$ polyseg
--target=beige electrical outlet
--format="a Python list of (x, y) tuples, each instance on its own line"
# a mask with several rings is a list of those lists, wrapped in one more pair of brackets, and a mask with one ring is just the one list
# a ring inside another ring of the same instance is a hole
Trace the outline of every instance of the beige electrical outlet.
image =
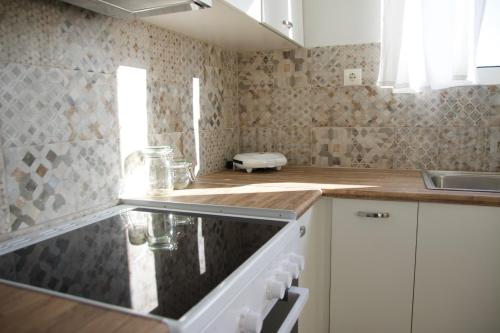
[(362, 85), (362, 69), (360, 68), (357, 68), (353, 69), (345, 69), (344, 72), (344, 86), (357, 86)]

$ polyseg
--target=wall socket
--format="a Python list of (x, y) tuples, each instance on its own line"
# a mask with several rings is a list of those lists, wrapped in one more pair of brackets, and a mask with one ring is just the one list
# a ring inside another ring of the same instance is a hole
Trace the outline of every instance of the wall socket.
[(344, 72), (344, 86), (357, 86), (362, 85), (362, 69), (360, 68), (356, 68), (352, 69), (345, 69)]

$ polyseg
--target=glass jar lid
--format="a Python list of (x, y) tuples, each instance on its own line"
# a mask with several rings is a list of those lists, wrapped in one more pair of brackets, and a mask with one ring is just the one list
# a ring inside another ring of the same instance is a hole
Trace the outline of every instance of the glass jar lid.
[(148, 146), (150, 147), (146, 147), (140, 151), (146, 156), (151, 157), (168, 157), (172, 155), (173, 151), (173, 149), (169, 146)]
[(192, 163), (185, 160), (174, 160), (171, 165), (171, 168), (179, 169), (184, 168), (188, 168), (192, 167)]

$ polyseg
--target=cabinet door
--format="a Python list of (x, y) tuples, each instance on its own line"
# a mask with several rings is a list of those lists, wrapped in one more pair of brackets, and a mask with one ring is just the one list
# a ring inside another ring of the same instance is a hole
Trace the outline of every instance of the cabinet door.
[(289, 0), (289, 7), (288, 18), (290, 22), (292, 22), (293, 26), (288, 32), (288, 37), (296, 42), (301, 45), (304, 45), (304, 39), (303, 16), (303, 9), (302, 0)]
[(466, 205), (455, 205), (420, 203), (415, 283), (415, 295), (413, 333), (500, 333), (500, 207), (482, 207)]
[(224, 0), (228, 3), (237, 8), (249, 16), (260, 22), (262, 21), (262, 17), (261, 0)]
[(303, 21), (303, 11), (302, 0), (262, 0), (262, 20), (263, 24), (301, 45), (304, 45)]
[(411, 324), (415, 255), (418, 203), (363, 200), (333, 199), (331, 304), (330, 329), (335, 333), (411, 333)]
[(299, 319), (299, 333), (328, 333), (329, 329), (329, 314), (330, 300), (329, 296), (330, 284), (330, 263), (331, 259), (330, 254), (331, 232), (331, 216), (332, 198), (322, 198), (312, 207), (310, 216), (303, 216), (307, 219), (299, 219), (299, 223), (305, 228), (305, 233), (300, 239), (301, 254), (305, 256), (305, 268), (299, 280), (299, 287), (309, 288), (309, 299), (302, 312)]
[(286, 22), (289, 21), (289, 17), (288, 12), (289, 5), (288, 0), (262, 0), (262, 20), (264, 24), (270, 27), (274, 30), (288, 37), (290, 28), (288, 27)]

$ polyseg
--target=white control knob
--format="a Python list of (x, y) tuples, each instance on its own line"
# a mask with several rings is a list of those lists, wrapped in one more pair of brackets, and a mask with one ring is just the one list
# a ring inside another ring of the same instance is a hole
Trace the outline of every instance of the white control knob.
[(269, 279), (267, 282), (266, 291), (266, 295), (269, 300), (280, 299), (284, 298), (286, 288), (284, 282), (277, 280), (273, 279)]
[(241, 333), (258, 333), (262, 330), (263, 322), (263, 321), (260, 314), (254, 311), (250, 311), (249, 309), (244, 309), (242, 314), (241, 315), (239, 323), (239, 328)]
[(287, 288), (291, 287), (293, 278), (291, 274), (289, 272), (281, 270), (280, 270), (276, 272), (276, 279), (282, 282), (285, 286)]
[(285, 270), (289, 272), (292, 276), (294, 279), (298, 279), (298, 278), (300, 274), (299, 266), (292, 262), (289, 261), (285, 262), (283, 266)]
[(289, 260), (294, 263), (298, 265), (299, 269), (302, 272), (304, 270), (305, 264), (305, 260), (303, 256), (292, 253), (292, 254), (289, 255)]

